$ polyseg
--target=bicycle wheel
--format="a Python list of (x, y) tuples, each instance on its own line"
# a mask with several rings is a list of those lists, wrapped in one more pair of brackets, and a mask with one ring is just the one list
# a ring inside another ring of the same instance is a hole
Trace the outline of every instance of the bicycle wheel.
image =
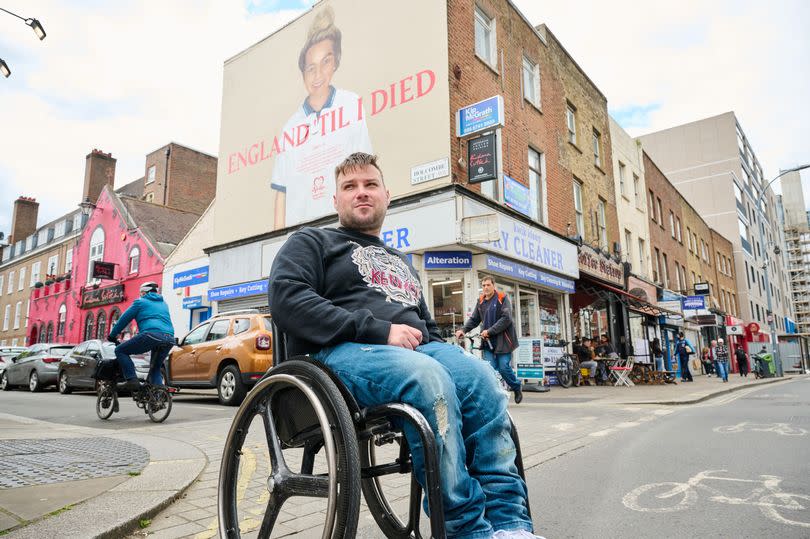
[(569, 388), (572, 384), (572, 377), (571, 366), (569, 362), (566, 358), (560, 358), (556, 364), (556, 372), (559, 385), (564, 388)]
[(641, 485), (624, 496), (622, 502), (626, 507), (635, 511), (660, 513), (680, 511), (694, 504), (697, 499), (696, 491), (687, 483), (666, 482)]
[(115, 400), (116, 398), (115, 391), (108, 383), (103, 383), (99, 385), (99, 389), (97, 395), (96, 409), (98, 417), (103, 420), (108, 419), (113, 413)]
[(760, 508), (765, 516), (775, 521), (789, 525), (810, 528), (810, 496), (801, 494), (781, 493), (773, 493), (762, 497), (759, 502)]
[(149, 389), (149, 394), (145, 404), (147, 412), (151, 420), (156, 423), (162, 423), (169, 415), (172, 408), (172, 401), (171, 394), (164, 388), (153, 387)]

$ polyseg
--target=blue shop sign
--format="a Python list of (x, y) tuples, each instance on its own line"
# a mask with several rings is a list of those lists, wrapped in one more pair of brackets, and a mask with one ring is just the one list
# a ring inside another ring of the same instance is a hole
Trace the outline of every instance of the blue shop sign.
[(209, 278), (209, 266), (202, 267), (196, 268), (173, 274), (173, 288), (175, 289), (208, 282)]
[(472, 267), (472, 252), (468, 251), (427, 251), (424, 255), (424, 269), (468, 269)]
[(663, 289), (661, 292), (661, 296), (660, 301), (680, 301), (683, 297), (682, 295), (672, 291), (668, 289)]
[(458, 110), (456, 119), (457, 133), (457, 137), (465, 137), (478, 132), (500, 126), (504, 124), (504, 111), (503, 98), (499, 95), (497, 95), (474, 104), (462, 108)]
[(211, 301), (221, 301), (226, 299), (230, 299), (264, 294), (268, 293), (268, 282), (267, 278), (262, 280), (233, 285), (212, 289), (208, 291), (208, 299)]
[(531, 214), (531, 200), (529, 188), (512, 178), (504, 174), (504, 201), (506, 205), (528, 216)]
[(192, 309), (204, 306), (203, 305), (203, 300), (202, 296), (193, 296), (189, 297), (182, 298), (182, 309)]
[(565, 292), (570, 293), (575, 293), (575, 285), (574, 281), (546, 273), (530, 267), (493, 256), (487, 255), (487, 269), (497, 273), (533, 282), (537, 284)]
[(682, 301), (682, 308), (685, 310), (694, 310), (705, 309), (705, 296), (686, 296)]

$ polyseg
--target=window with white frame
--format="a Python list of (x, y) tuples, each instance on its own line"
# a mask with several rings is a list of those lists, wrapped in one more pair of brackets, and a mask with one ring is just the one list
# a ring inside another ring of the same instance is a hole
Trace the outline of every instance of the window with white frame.
[(630, 230), (625, 229), (625, 247), (624, 260), (628, 262), (632, 263), (632, 234)]
[(25, 285), (26, 271), (26, 267), (22, 267), (19, 271), (18, 287), (18, 291), (20, 291), (24, 289)]
[(539, 65), (533, 62), (524, 56), (523, 58), (522, 71), (523, 95), (525, 99), (537, 107), (540, 108), (540, 78)]
[(682, 243), (682, 233), (681, 222), (679, 218), (676, 218), (676, 239), (680, 242)]
[(58, 272), (58, 261), (59, 257), (57, 253), (57, 255), (50, 256), (48, 260), (47, 270), (46, 275), (56, 275)]
[(658, 217), (657, 221), (659, 225), (660, 225), (663, 229), (664, 225), (662, 214), (662, 202), (660, 197), (656, 197), (657, 205), (657, 217)]
[(31, 267), (30, 286), (34, 286), (36, 283), (41, 281), (41, 260), (33, 263)]
[(626, 186), (625, 188), (626, 180), (626, 165), (619, 161), (618, 164), (618, 171), (620, 192), (621, 196), (626, 194)]
[(18, 301), (15, 306), (14, 321), (13, 329), (19, 329), (20, 327), (20, 319), (21, 315), (22, 303), (21, 301)]
[(137, 273), (139, 269), (140, 252), (138, 247), (133, 247), (130, 252), (129, 259), (129, 273)]
[(655, 206), (655, 202), (654, 195), (652, 190), (649, 190), (649, 204), (648, 211), (650, 218), (654, 221), (656, 221)]
[(48, 230), (49, 229), (45, 228), (39, 231), (38, 236), (37, 245), (41, 247), (42, 246), (46, 244), (48, 240)]
[(488, 64), (494, 67), (496, 64), (496, 29), (495, 20), (487, 15), (476, 5), (475, 12), (475, 53)]
[(156, 167), (157, 166), (153, 165), (148, 168), (147, 175), (146, 184), (149, 184), (154, 182), (156, 178)]
[(24, 315), (24, 327), (27, 328), (28, 326), (28, 321), (30, 310), (30, 299), (28, 299), (26, 305), (26, 309)]
[(659, 248), (655, 247), (654, 249), (653, 272), (653, 278), (654, 282), (659, 283), (661, 282), (660, 259), (660, 252)]
[(5, 331), (9, 329), (9, 325), (11, 312), (11, 305), (9, 304), (5, 306), (3, 324), (3, 330)]
[(671, 233), (671, 237), (674, 238), (676, 237), (675, 226), (675, 219), (674, 214), (671, 210), (669, 215), (670, 219), (669, 218)]
[(568, 103), (566, 110), (566, 120), (568, 132), (568, 141), (573, 144), (576, 144), (576, 109), (572, 104)]
[(71, 272), (72, 268), (72, 263), (73, 253), (72, 249), (68, 249), (66, 252), (65, 262), (65, 266), (64, 270), (65, 274), (67, 274)]
[(4, 286), (5, 275), (0, 275), (0, 296), (2, 296), (5, 289)]
[(54, 232), (54, 238), (58, 238), (64, 236), (65, 232), (66, 224), (64, 220), (62, 220), (55, 225)]
[(607, 250), (608, 248), (608, 244), (606, 224), (606, 201), (600, 198), (597, 207), (597, 219), (599, 239), (599, 244), (602, 249)]
[(601, 168), (601, 151), (600, 147), (601, 143), (601, 134), (595, 129), (593, 129), (592, 140), (593, 143), (594, 165)]
[(90, 252), (88, 266), (87, 282), (90, 283), (99, 282), (101, 280), (93, 279), (92, 275), (93, 261), (103, 261), (105, 236), (102, 228), (98, 227), (92, 234), (90, 242)]
[(545, 166), (544, 155), (531, 148), (528, 148), (528, 157), (529, 179), (531, 202), (531, 215), (533, 219), (540, 223), (545, 223), (545, 199), (546, 195), (545, 174)]
[(637, 208), (641, 208), (642, 203), (640, 189), (640, 181), (639, 176), (634, 173), (633, 176), (634, 201)]
[(662, 280), (664, 288), (669, 288), (669, 274), (668, 261), (668, 257), (666, 253), (662, 253)]
[(63, 336), (65, 331), (66, 313), (66, 305), (63, 303), (60, 307), (58, 313), (57, 336)]
[(10, 271), (8, 275), (8, 282), (7, 293), (10, 294), (14, 291), (14, 285), (15, 271)]
[(638, 255), (639, 265), (639, 273), (644, 275), (646, 271), (646, 265), (645, 242), (643, 238), (638, 238), (638, 249), (639, 257)]
[(584, 238), (584, 216), (582, 198), (582, 184), (576, 178), (573, 183), (574, 206), (576, 218), (576, 233), (582, 238)]

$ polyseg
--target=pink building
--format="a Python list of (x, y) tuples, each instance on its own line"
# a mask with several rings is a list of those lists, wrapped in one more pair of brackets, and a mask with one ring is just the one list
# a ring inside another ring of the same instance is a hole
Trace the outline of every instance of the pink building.
[[(94, 338), (104, 339), (121, 314), (139, 295), (139, 286), (146, 281), (161, 282), (165, 259), (198, 219), (198, 214), (152, 203), (115, 192), (109, 185), (105, 185), (73, 249), (73, 263), (70, 278), (32, 291), (29, 315), (28, 343), (38, 342), (42, 331), (47, 331), (49, 324), (55, 329), (51, 342), (75, 343)], [(95, 262), (102, 262), (106, 264), (95, 264), (96, 277), (91, 273)]]

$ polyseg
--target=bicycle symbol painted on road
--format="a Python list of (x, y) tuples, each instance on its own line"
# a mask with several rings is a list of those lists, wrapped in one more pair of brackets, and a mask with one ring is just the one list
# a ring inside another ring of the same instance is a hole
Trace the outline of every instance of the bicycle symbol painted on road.
[[(779, 486), (783, 478), (770, 475), (761, 475), (759, 480), (741, 479), (711, 475), (726, 472), (726, 470), (706, 470), (698, 473), (684, 483), (674, 482), (665, 482), (642, 485), (623, 496), (622, 503), (629, 509), (641, 512), (667, 513), (685, 510), (697, 502), (699, 490), (709, 495), (709, 500), (730, 505), (749, 505), (758, 507), (766, 517), (776, 522), (789, 525), (810, 528), (810, 495), (782, 492)], [(717, 482), (750, 483), (753, 487), (746, 497), (731, 496), (724, 492), (717, 486), (709, 486), (708, 481)]]
[(799, 427), (794, 427), (786, 423), (777, 423), (767, 424), (743, 422), (736, 425), (714, 427), (713, 431), (719, 433), (738, 433), (746, 431), (757, 432), (773, 432), (785, 436), (805, 436), (808, 432), (807, 430)]

